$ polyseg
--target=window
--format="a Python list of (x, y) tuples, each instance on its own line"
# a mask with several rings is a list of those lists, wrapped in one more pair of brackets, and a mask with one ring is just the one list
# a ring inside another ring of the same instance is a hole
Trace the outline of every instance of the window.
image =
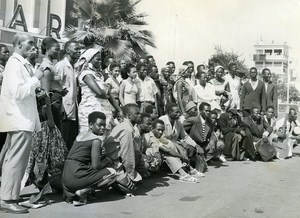
[(273, 66), (273, 62), (265, 62), (265, 66), (268, 67), (272, 67)]
[(256, 67), (260, 68), (263, 67), (263, 62), (255, 62)]
[(282, 49), (274, 49), (274, 54), (277, 55), (282, 55)]
[(282, 66), (282, 62), (274, 62), (274, 67), (281, 67)]
[(265, 54), (272, 55), (272, 49), (265, 49)]
[(259, 49), (260, 50), (256, 50), (257, 54), (263, 54), (263, 50)]

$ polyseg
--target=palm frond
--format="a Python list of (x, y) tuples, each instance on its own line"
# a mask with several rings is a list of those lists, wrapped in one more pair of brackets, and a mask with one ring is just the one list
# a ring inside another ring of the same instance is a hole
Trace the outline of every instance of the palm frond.
[(89, 43), (94, 40), (96, 44), (102, 45), (107, 52), (115, 56), (116, 59), (122, 59), (130, 60), (138, 55), (146, 55), (146, 46), (155, 47), (154, 36), (149, 30), (145, 30), (144, 26), (148, 24), (143, 20), (147, 15), (144, 13), (136, 13), (136, 5), (142, 1), (140, 0), (75, 0), (74, 8), (72, 16), (80, 19), (81, 26), (78, 28), (72, 27), (68, 27), (65, 32), (66, 37), (73, 40)]
[(132, 57), (134, 54), (134, 53), (129, 42), (125, 40), (121, 40), (114, 38), (116, 39), (112, 39), (106, 42), (105, 41), (104, 49), (106, 50), (114, 56), (116, 60), (124, 59), (128, 61), (131, 61)]
[(73, 6), (73, 10), (75, 14), (76, 13), (79, 18), (86, 19), (90, 19), (91, 13), (92, 13), (92, 9), (91, 5), (92, 5), (90, 1), (76, 0), (75, 1), (75, 2)]
[(66, 29), (64, 35), (71, 40), (74, 40), (80, 42), (84, 42), (85, 39), (92, 39), (96, 42), (100, 44), (103, 42), (103, 36), (102, 32), (97, 30), (98, 29), (82, 30), (81, 30), (75, 27), (69, 27), (67, 28)]

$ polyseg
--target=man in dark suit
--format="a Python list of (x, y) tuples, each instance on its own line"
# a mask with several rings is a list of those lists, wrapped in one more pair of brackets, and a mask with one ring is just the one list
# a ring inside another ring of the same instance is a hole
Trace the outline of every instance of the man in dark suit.
[(261, 139), (267, 139), (267, 138), (273, 130), (272, 128), (267, 122), (261, 115), (260, 113), (260, 109), (258, 107), (254, 107), (251, 109), (250, 116), (246, 117), (243, 122), (246, 128), (246, 133), (248, 133), (251, 137), (254, 143), (255, 142), (259, 141)]
[(230, 110), (221, 114), (218, 121), (218, 124), (223, 135), (224, 139), (225, 146), (223, 150), (223, 154), (230, 158), (230, 157), (237, 161), (248, 160), (245, 156), (249, 157), (254, 160), (255, 156), (255, 150), (249, 136), (246, 135), (245, 130), (242, 124), (243, 124), (240, 117), (235, 109)]
[(249, 115), (249, 111), (252, 107), (256, 107), (260, 110), (265, 111), (265, 101), (266, 96), (265, 87), (263, 82), (257, 79), (257, 69), (253, 66), (250, 70), (250, 80), (245, 83), (243, 87), (240, 99), (241, 104), (240, 108), (243, 110), (244, 116), (245, 117)]
[(272, 75), (270, 70), (268, 68), (264, 68), (262, 71), (262, 75), (264, 84), (265, 86), (265, 90), (266, 94), (265, 95), (266, 97), (264, 102), (265, 108), (268, 108), (270, 106), (274, 107), (274, 114), (276, 118), (278, 115), (277, 104), (278, 97), (277, 88), (276, 86), (271, 80)]
[(250, 116), (246, 117), (243, 122), (245, 126), (245, 131), (247, 136), (248, 134), (250, 138), (250, 140), (255, 147), (258, 153), (264, 161), (267, 161), (273, 158), (276, 154), (276, 150), (273, 144), (269, 142), (268, 136), (272, 133), (273, 129), (263, 117), (264, 116), (261, 116), (259, 108), (255, 107), (253, 107), (250, 112)]
[(207, 157), (207, 160), (211, 159), (214, 156), (218, 156), (220, 152), (218, 150), (216, 144), (217, 146), (217, 140), (216, 136), (211, 132), (213, 132), (212, 123), (209, 117), (211, 109), (211, 105), (205, 102), (202, 102), (199, 106), (199, 110), (200, 114), (197, 116), (187, 118), (183, 123), (184, 128), (185, 130), (194, 141), (199, 145), (200, 145), (204, 152)]

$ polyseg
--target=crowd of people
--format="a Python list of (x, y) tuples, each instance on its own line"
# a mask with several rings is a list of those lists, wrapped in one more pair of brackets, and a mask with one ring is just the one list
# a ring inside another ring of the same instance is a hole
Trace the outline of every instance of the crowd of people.
[[(106, 187), (112, 187), (124, 193), (134, 193), (141, 181), (156, 173), (165, 163), (173, 174), (177, 174), (180, 181), (197, 184), (205, 175), (209, 162), (220, 161), (271, 160), (275, 158), (281, 159), (293, 157), (293, 148), (300, 140), (300, 124), (297, 120), (297, 110), (292, 107), (283, 119), (278, 119), (277, 87), (272, 83), (272, 74), (268, 68), (263, 69), (260, 76), (255, 66), (249, 70), (250, 79), (238, 72), (237, 64), (233, 62), (227, 68), (219, 63), (209, 63), (209, 66), (199, 65), (195, 73), (193, 61), (184, 61), (177, 71), (174, 61), (170, 61), (159, 71), (154, 56), (139, 57), (134, 63), (107, 55), (98, 47), (89, 48), (75, 41), (65, 42), (63, 53), (56, 39), (50, 37), (44, 38), (39, 49), (31, 36), (24, 34), (16, 34), (13, 39), (14, 53), (10, 56), (6, 46), (0, 43), (0, 83), (1, 87), (0, 128), (1, 147), (0, 166), (2, 170), (1, 185), (1, 209), (13, 213), (28, 213), (27, 209), (19, 205), (20, 191), (25, 185), (34, 184), (42, 191), (50, 185), (52, 189), (63, 193), (64, 200), (77, 206), (86, 204), (89, 196), (94, 195), (96, 190)], [(44, 58), (39, 62), (40, 50)]]

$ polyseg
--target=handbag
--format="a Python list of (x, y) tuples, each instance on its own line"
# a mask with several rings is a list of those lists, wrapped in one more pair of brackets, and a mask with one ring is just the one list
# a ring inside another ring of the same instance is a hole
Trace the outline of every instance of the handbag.
[(263, 161), (268, 161), (272, 159), (276, 154), (277, 153), (275, 148), (274, 145), (269, 142), (269, 140), (265, 140), (261, 139), (256, 143), (256, 147), (257, 151), (261, 157)]

